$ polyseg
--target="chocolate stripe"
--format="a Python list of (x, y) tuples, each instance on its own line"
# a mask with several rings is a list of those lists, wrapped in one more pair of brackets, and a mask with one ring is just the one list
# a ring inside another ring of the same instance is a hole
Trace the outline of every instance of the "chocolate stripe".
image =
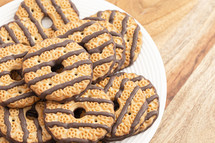
[(88, 90), (92, 90), (95, 89), (99, 90), (103, 90), (104, 89), (95, 85), (93, 85), (91, 84), (88, 88)]
[(110, 31), (110, 33), (112, 36), (121, 37), (121, 34), (118, 33), (114, 31)]
[(97, 17), (101, 18), (102, 14), (102, 11), (100, 11), (97, 13)]
[(0, 45), (0, 48), (4, 48), (12, 45), (16, 45), (13, 43), (4, 43)]
[[(31, 12), (29, 7), (26, 6), (25, 2), (22, 2), (21, 5), (21, 7), (25, 9), (27, 12), (31, 21), (34, 23), (38, 30), (38, 31), (43, 39), (49, 38), (48, 37), (44, 32), (38, 21), (34, 18)], [(17, 17), (19, 16), (15, 16), (15, 19), (19, 18)]]
[(75, 68), (77, 68), (82, 65), (87, 64), (91, 64), (93, 63), (89, 60), (81, 60), (83, 61), (79, 61), (70, 66), (65, 67), (62, 72), (66, 71), (67, 70), (71, 70)]
[(117, 11), (113, 10), (109, 18), (109, 23), (113, 24), (114, 19), (116, 12)]
[(61, 17), (65, 24), (67, 24), (69, 21), (66, 17), (62, 10), (61, 11), (61, 7), (58, 5), (57, 4), (55, 0), (51, 0), (52, 4), (56, 10), (57, 12)]
[(64, 123), (58, 122), (54, 121), (56, 122), (47, 122), (46, 125), (51, 128), (55, 127), (53, 126), (63, 127), (67, 129), (72, 128), (86, 127), (97, 128), (102, 128), (106, 130), (108, 131), (106, 132), (110, 132), (111, 128), (106, 125), (99, 124), (87, 123)]
[(99, 112), (93, 111), (89, 111), (84, 114), (85, 115), (90, 115), (101, 116), (105, 116), (115, 118), (115, 115), (111, 113), (107, 112)]
[(126, 78), (121, 81), (121, 82), (119, 91), (117, 92), (115, 96), (115, 100), (116, 100), (121, 97), (122, 92), (124, 91), (124, 87), (127, 81), (128, 83), (129, 79), (127, 78)]
[(10, 84), (11, 85), (4, 86), (0, 86), (0, 90), (7, 90), (17, 86), (20, 86), (25, 84), (25, 81), (23, 80), (19, 81), (17, 81)]
[(46, 95), (50, 95), (51, 94), (55, 91), (61, 89), (62, 89), (68, 86), (72, 86), (76, 83), (80, 82), (84, 80), (91, 80), (91, 76), (84, 76), (76, 78), (71, 81), (60, 84), (53, 87), (45, 91), (40, 94), (40, 98), (44, 99)]
[(0, 72), (0, 77), (5, 75), (10, 74), (10, 71), (2, 71), (4, 72)]
[(130, 56), (130, 65), (133, 64), (134, 60), (135, 52), (137, 45), (138, 37), (140, 29), (139, 25), (138, 24), (134, 32), (132, 46), (131, 45)]
[(85, 46), (83, 45), (87, 43), (92, 39), (98, 37), (98, 36), (103, 34), (108, 33), (107, 29), (103, 29), (105, 30), (98, 31), (94, 33), (83, 38), (81, 42), (79, 44), (83, 46)]
[(28, 30), (23, 24), (20, 20), (17, 20), (16, 22), (19, 27), (20, 27), (24, 34), (27, 38), (28, 42), (29, 40), (30, 46), (34, 46), (35, 44), (35, 43), (32, 38), (30, 32)]
[(24, 58), (23, 61), (24, 61), (32, 57), (41, 55), (43, 52), (48, 51), (61, 47), (65, 47), (67, 44), (75, 42), (71, 40), (66, 40), (60, 43), (54, 44), (47, 47), (42, 48), (39, 50), (35, 52), (27, 54)]
[(6, 62), (10, 60), (16, 60), (16, 59), (24, 57), (28, 52), (25, 52), (20, 54), (7, 56), (0, 59), (0, 64)]
[(38, 143), (42, 143), (43, 142), (42, 137), (42, 129), (40, 125), (39, 124), (38, 118), (35, 118), (34, 121), (34, 123), (37, 129), (37, 133)]
[(159, 99), (159, 96), (156, 94), (146, 99), (148, 103), (150, 103), (155, 99)]
[(147, 113), (148, 103), (145, 101), (143, 104), (135, 117), (135, 118), (130, 128), (130, 133), (128, 134), (133, 134), (135, 132), (135, 128), (140, 121), (141, 118), (146, 111)]
[(81, 97), (77, 99), (74, 101), (79, 102), (91, 102), (104, 103), (108, 103), (112, 104), (114, 103), (110, 100), (105, 99), (93, 98)]
[(152, 111), (148, 113), (145, 120), (149, 120), (150, 118), (154, 116), (158, 116), (158, 111)]
[(7, 138), (11, 139), (11, 133), (10, 135), (11, 131), (11, 124), (9, 120), (10, 113), (8, 108), (4, 108), (4, 124), (5, 124), (7, 128), (6, 137)]
[(14, 42), (15, 43), (19, 43), (19, 41), (15, 35), (12, 29), (9, 28), (8, 24), (3, 26), (5, 27), (5, 28)]
[(105, 19), (98, 17), (86, 17), (82, 20), (87, 20), (100, 21), (105, 21)]
[(136, 82), (136, 81), (140, 81), (145, 78), (142, 76), (138, 76), (133, 78), (132, 77), (131, 81)]
[(0, 44), (4, 44), (4, 42), (0, 36)]
[(151, 84), (148, 85), (143, 87), (141, 87), (142, 92), (143, 91), (146, 91), (144, 90), (149, 89), (153, 87), (153, 85)]
[(57, 37), (60, 38), (66, 38), (70, 35), (71, 35), (76, 32), (80, 32), (84, 30), (85, 28), (90, 26), (96, 22), (91, 21), (86, 23), (85, 23), (79, 27), (72, 29), (71, 29), (64, 34)]
[(79, 49), (81, 50), (73, 51), (69, 52), (55, 60), (54, 60), (47, 62), (42, 63), (34, 66), (33, 67), (24, 69), (23, 74), (25, 74), (29, 72), (34, 72), (41, 68), (42, 67), (47, 66), (51, 66), (51, 67), (57, 64), (60, 64), (61, 63), (69, 57), (73, 56), (74, 55), (78, 55), (86, 51), (83, 49)]
[(97, 53), (101, 53), (103, 49), (107, 46), (111, 44), (114, 44), (114, 42), (112, 38), (110, 38), (112, 39), (108, 41), (97, 47), (93, 49), (88, 50), (89, 55), (90, 54)]
[(76, 13), (79, 17), (79, 12), (77, 8), (74, 3), (70, 0), (69, 1), (69, 2), (72, 8)]
[(70, 114), (74, 116), (74, 114), (71, 110), (60, 108), (56, 109), (46, 109), (45, 108), (44, 113), (48, 114), (46, 113), (55, 113), (60, 112), (61, 113)]
[[(93, 69), (97, 66), (101, 65), (105, 63), (108, 63), (113, 61), (114, 63), (114, 56), (110, 56), (104, 59), (102, 59), (93, 63)], [(112, 65), (113, 65), (113, 64), (112, 63)], [(112, 68), (111, 67), (111, 69), (112, 69)]]
[(107, 93), (109, 89), (112, 85), (116, 77), (117, 76), (110, 76), (112, 77), (108, 77), (110, 78), (109, 81), (104, 88), (104, 91)]
[(23, 133), (23, 143), (27, 143), (28, 135), (29, 137), (29, 132), (27, 128), (26, 118), (25, 120), (23, 109), (19, 109), (19, 117), (21, 125), (21, 126)]
[(23, 99), (33, 96), (36, 96), (34, 92), (27, 92), (29, 93), (25, 93), (21, 95), (14, 97), (7, 99), (9, 100), (3, 101), (1, 104), (0, 102), (1, 106), (5, 106), (9, 105), (9, 104), (17, 101)]
[(126, 35), (127, 29), (127, 24), (129, 17), (130, 16), (126, 15), (122, 22), (122, 29), (121, 34), (124, 38), (125, 33)]
[(124, 49), (126, 48), (122, 45), (116, 43), (116, 48), (120, 49)]
[(113, 137), (116, 133), (117, 128), (120, 123), (121, 123), (124, 116), (127, 112), (128, 107), (131, 103), (131, 102), (136, 94), (140, 88), (139, 86), (136, 86), (132, 92), (131, 92), (130, 96), (127, 100), (122, 110), (121, 111), (119, 116), (115, 124), (113, 126), (112, 131), (111, 135), (112, 134)]
[[(44, 15), (44, 17), (48, 17), (50, 18), (44, 6), (43, 6), (43, 4), (41, 3), (41, 0), (35, 0), (38, 6), (38, 5), (42, 12), (43, 12)], [(54, 25), (54, 22), (51, 27), (54, 31), (58, 30), (57, 27)], [(53, 20), (51, 19), (51, 20)], [(53, 22), (53, 21), (52, 21)]]

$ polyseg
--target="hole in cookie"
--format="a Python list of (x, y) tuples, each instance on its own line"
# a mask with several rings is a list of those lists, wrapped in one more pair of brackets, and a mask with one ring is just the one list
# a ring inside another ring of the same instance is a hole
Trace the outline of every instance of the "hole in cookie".
[(15, 122), (15, 119), (12, 119), (12, 122)]
[(63, 49), (63, 53), (66, 53), (68, 51), (64, 50)]
[(49, 83), (49, 86), (52, 86), (52, 83)]
[(114, 105), (114, 111), (117, 111), (119, 108), (119, 104), (117, 100), (115, 100), (113, 101)]
[(76, 76), (79, 74), (75, 73), (75, 77)]
[(129, 115), (131, 115), (130, 111), (128, 114)]
[(32, 14), (34, 11), (34, 9), (31, 9)]
[(61, 64), (57, 64), (51, 68), (52, 73), (53, 72), (60, 73), (63, 71), (64, 66)]
[(74, 110), (74, 117), (77, 118), (82, 118), (86, 112), (84, 108), (78, 108)]
[(22, 78), (21, 71), (17, 70), (12, 70), (10, 73), (11, 80), (12, 79), (16, 81), (20, 81)]
[(84, 35), (84, 32), (81, 32), (81, 35)]
[(129, 38), (128, 40), (127, 38), (127, 42), (130, 42)]
[(38, 59), (38, 63), (41, 63), (40, 59), (39, 61)]
[(39, 40), (35, 37), (35, 39), (34, 37), (35, 41)]
[(96, 118), (95, 120), (96, 124), (98, 122)]
[(10, 38), (8, 36), (7, 41), (10, 41)]
[(50, 28), (53, 24), (52, 20), (48, 17), (44, 17), (41, 22), (43, 27), (46, 28)]
[(26, 117), (30, 120), (35, 120), (33, 119), (38, 118), (38, 114), (36, 110), (35, 109), (31, 109), (26, 112)]
[(22, 91), (19, 91), (19, 94), (22, 94)]

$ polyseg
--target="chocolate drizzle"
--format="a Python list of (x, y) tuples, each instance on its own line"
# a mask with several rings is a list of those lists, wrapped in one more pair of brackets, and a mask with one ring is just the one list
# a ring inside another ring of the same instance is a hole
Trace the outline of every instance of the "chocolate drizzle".
[(84, 30), (85, 28), (90, 26), (96, 22), (91, 21), (86, 23), (85, 23), (79, 27), (68, 30), (65, 34), (57, 36), (59, 37), (57, 38), (68, 38), (69, 35), (71, 35), (76, 32), (80, 32)]
[(113, 10), (109, 18), (109, 23), (113, 24), (115, 15), (116, 15), (116, 11), (114, 10)]
[(8, 108), (4, 108), (4, 124), (5, 124), (7, 128), (6, 137), (7, 138), (11, 139), (11, 133), (10, 135), (11, 131), (11, 124), (9, 120), (10, 113)]
[(17, 81), (10, 84), (6, 86), (0, 86), (0, 90), (7, 90), (17, 86), (20, 86), (25, 84), (25, 81), (23, 80), (19, 81)]
[(0, 36), (0, 44), (4, 44), (4, 42)]
[(69, 1), (69, 2), (72, 8), (79, 17), (79, 12), (77, 8), (74, 3), (70, 0)]
[[(38, 30), (38, 31), (43, 39), (49, 38), (48, 37), (44, 32), (41, 26), (38, 21), (34, 18), (31, 12), (29, 7), (26, 6), (25, 2), (22, 2), (21, 5), (21, 7), (25, 9), (29, 16), (30, 20), (34, 23)], [(14, 18), (16, 19), (20, 19), (19, 18), (16, 14)]]
[(122, 22), (122, 29), (121, 34), (124, 38), (125, 33), (126, 35), (127, 29), (127, 24), (129, 17), (130, 16), (126, 15)]
[(10, 60), (16, 60), (16, 59), (24, 57), (27, 53), (28, 52), (25, 52), (20, 54), (7, 56), (0, 59), (0, 64), (6, 62)]
[(27, 141), (29, 134), (29, 130), (28, 132), (27, 127), (26, 118), (25, 120), (23, 109), (19, 109), (19, 117), (22, 129), (24, 133), (23, 136), (23, 143), (27, 143)]
[(159, 96), (156, 94), (152, 96), (148, 98), (147, 97), (147, 102), (150, 103), (154, 100), (157, 99), (159, 99)]
[(0, 45), (0, 48), (4, 48), (15, 44), (13, 43), (4, 43)]
[(109, 45), (113, 43), (113, 39), (110, 40), (97, 47), (93, 49), (88, 50), (89, 55), (90, 54), (97, 53), (101, 53), (101, 50), (102, 52), (104, 48)]
[(19, 43), (19, 41), (15, 35), (12, 29), (10, 29), (8, 25), (10, 24), (7, 24), (3, 26), (5, 27), (5, 28), (9, 34), (12, 39), (15, 43)]
[(34, 123), (37, 129), (37, 134), (38, 142), (41, 143), (43, 142), (42, 137), (42, 129), (40, 125), (39, 124), (38, 118), (35, 118), (34, 121)]
[(140, 29), (139, 25), (138, 24), (134, 32), (132, 46), (131, 45), (130, 57), (130, 61), (129, 65), (133, 64), (135, 55), (135, 51), (137, 46), (138, 37)]
[(0, 77), (5, 75), (10, 74), (10, 71), (2, 71), (4, 72), (0, 72)]
[(65, 24), (67, 24), (69, 21), (66, 17), (62, 10), (60, 6), (58, 5), (57, 4), (55, 0), (51, 0), (52, 4), (55, 8), (57, 12), (61, 17)]
[(30, 32), (28, 30), (23, 24), (20, 20), (17, 20), (16, 22), (19, 27), (20, 27), (24, 34), (27, 38), (28, 42), (29, 40), (30, 46), (34, 46), (35, 44), (35, 43), (32, 38)]
[(14, 97), (11, 98), (7, 100), (0, 103), (0, 105), (5, 106), (9, 105), (9, 104), (17, 101), (23, 99), (33, 96), (36, 96), (34, 92), (27, 92), (29, 93), (25, 93), (21, 95)]
[(74, 101), (79, 102), (93, 102), (104, 103), (108, 103), (113, 104), (113, 102), (109, 100), (105, 99), (91, 98), (85, 97), (81, 97), (77, 99)]

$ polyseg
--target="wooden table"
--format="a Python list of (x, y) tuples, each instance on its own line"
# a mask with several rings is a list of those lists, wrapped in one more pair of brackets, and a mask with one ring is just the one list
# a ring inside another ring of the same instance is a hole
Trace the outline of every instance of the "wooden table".
[[(164, 61), (168, 83), (168, 89), (167, 106), (160, 126), (151, 142), (152, 143), (164, 143), (168, 142), (173, 143), (177, 142), (187, 143), (185, 142), (195, 143), (215, 143), (215, 61), (215, 1), (213, 0), (107, 0), (120, 7), (135, 17), (147, 30), (150, 33), (158, 47)], [(0, 0), (0, 6), (10, 1), (12, 0)]]

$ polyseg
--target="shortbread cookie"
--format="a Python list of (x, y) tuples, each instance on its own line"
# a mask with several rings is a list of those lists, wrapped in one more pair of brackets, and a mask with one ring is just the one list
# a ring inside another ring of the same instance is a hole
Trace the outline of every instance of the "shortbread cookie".
[(95, 86), (90, 86), (88, 90), (82, 95), (77, 99), (75, 101), (71, 101), (64, 104), (56, 103), (58, 102), (48, 101), (46, 103), (46, 109), (44, 110), (45, 118), (45, 123), (48, 129), (51, 133), (53, 137), (56, 141), (65, 142), (96, 142), (104, 137), (108, 133), (109, 133), (114, 122), (114, 108), (113, 103), (103, 89)]
[(52, 39), (47, 39), (37, 44), (29, 50), (28, 54), (24, 57), (23, 62), (23, 72), (25, 80), (29, 87), (42, 99), (52, 100), (57, 101), (65, 102), (67, 100), (71, 100), (86, 90), (86, 89), (92, 80), (92, 63), (89, 58), (89, 55), (84, 48), (79, 45), (75, 42), (71, 40), (67, 39), (51, 38)]
[(58, 31), (55, 32), (54, 37), (64, 38), (68, 38), (73, 40), (77, 42), (84, 47), (91, 56), (90, 57), (90, 58), (93, 63), (93, 83), (95, 83), (103, 79), (109, 75), (110, 75), (112, 69), (114, 65), (116, 60), (115, 45), (112, 37), (109, 33), (107, 29), (102, 26), (97, 22), (88, 20), (79, 20), (81, 21), (71, 22), (69, 23), (64, 27)]
[(28, 143), (26, 142), (37, 143), (48, 142), (53, 139), (51, 137), (45, 128), (43, 114), (44, 106), (45, 106), (43, 102), (38, 102), (37, 104), (29, 107), (26, 107), (22, 109), (9, 109), (5, 107), (0, 106), (0, 129), (3, 134), (5, 137), (13, 142), (20, 143)]
[(11, 22), (0, 27), (0, 44), (9, 43), (20, 43), (26, 45), (34, 46), (36, 42), (37, 43), (48, 37), (44, 37), (43, 33), (42, 31), (38, 31), (36, 25), (32, 22), (29, 20), (23, 21), (18, 20)]
[[(16, 11), (15, 19), (27, 20), (30, 19), (36, 26), (38, 30), (42, 32), (45, 37), (51, 37), (56, 30), (62, 27), (70, 21), (75, 21), (79, 19), (79, 13), (75, 5), (69, 0), (24, 0), (21, 4), (17, 12)], [(49, 18), (52, 22), (52, 23), (51, 27), (46, 27), (42, 22), (44, 18)]]
[(0, 45), (0, 105), (5, 106), (7, 106), (11, 108), (21, 108), (32, 105), (37, 101), (40, 99), (36, 96), (36, 95), (27, 85), (22, 77), (21, 69), (23, 56), (24, 57), (27, 53), (27, 52), (30, 48), (30, 46), (26, 46), (21, 44), (15, 44), (9, 43), (11, 44), (4, 44)]
[(122, 36), (119, 31), (114, 25), (110, 23), (106, 20), (99, 17), (87, 17), (83, 19), (88, 20), (98, 21), (102, 26), (106, 28), (113, 37), (114, 43), (115, 41), (116, 49), (116, 62), (112, 70), (112, 73), (114, 73), (120, 70), (125, 61), (125, 42)]
[(126, 50), (125, 54), (126, 56), (126, 60), (124, 64), (121, 68), (122, 69), (127, 67), (131, 65), (137, 58), (141, 50), (142, 44), (142, 33), (141, 33), (139, 25), (136, 22), (132, 17), (125, 13), (113, 10), (108, 10), (104, 11), (101, 11), (91, 17), (97, 17), (105, 19), (114, 25), (121, 33), (125, 41), (126, 45)]
[(140, 127), (137, 131), (137, 133), (140, 132), (142, 132), (149, 128), (155, 121), (157, 119), (159, 112), (159, 97), (157, 93), (155, 88), (150, 81), (146, 79), (142, 76), (139, 76), (133, 73), (124, 73), (121, 77), (128, 78), (134, 82), (139, 86), (140, 86), (143, 92), (145, 93), (147, 102), (148, 102), (148, 106), (147, 115), (145, 120), (144, 123), (142, 123)]
[(128, 79), (121, 76), (121, 72), (110, 77), (108, 77), (103, 80), (97, 84), (98, 86), (102, 87), (109, 96), (114, 103), (115, 117), (116, 115), (115, 123), (112, 128), (112, 129), (111, 133), (106, 135), (106, 136), (103, 141), (114, 141), (121, 140), (127, 137), (132, 136), (144, 121), (147, 114), (147, 110), (148, 106), (146, 99), (146, 95), (136, 83)]

